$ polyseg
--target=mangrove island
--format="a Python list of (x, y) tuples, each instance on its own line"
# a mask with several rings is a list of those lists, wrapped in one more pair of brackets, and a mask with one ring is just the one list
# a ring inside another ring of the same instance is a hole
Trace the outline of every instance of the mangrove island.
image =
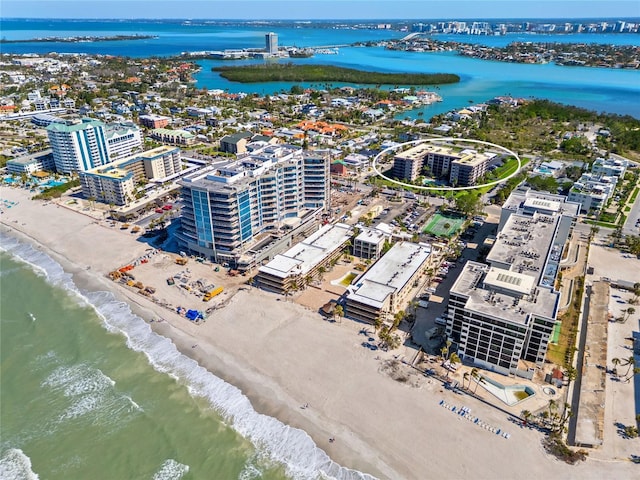
[(326, 65), (296, 65), (288, 63), (286, 64), (275, 64), (240, 66), (221, 66), (212, 68), (213, 71), (219, 72), (222, 77), (228, 80), (244, 83), (273, 82), (277, 81), (288, 82), (339, 82), (363, 84), (410, 85), (431, 85), (457, 83), (460, 79), (459, 75), (442, 73), (431, 74), (413, 73), (388, 73), (365, 71)]

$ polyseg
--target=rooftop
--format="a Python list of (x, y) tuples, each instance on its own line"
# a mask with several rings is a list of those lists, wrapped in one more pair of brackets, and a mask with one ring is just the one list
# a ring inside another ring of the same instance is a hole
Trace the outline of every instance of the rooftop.
[(162, 128), (157, 128), (152, 130), (151, 134), (167, 135), (181, 137), (187, 139), (194, 138), (193, 134), (187, 131), (183, 130), (177, 130)]
[(110, 171), (110, 169), (119, 170), (133, 162), (148, 160), (152, 160), (167, 154), (181, 151), (178, 147), (166, 146), (161, 146), (150, 150), (134, 154), (130, 156), (119, 159), (104, 166), (98, 166), (83, 173), (88, 174), (106, 176), (112, 178), (124, 178), (115, 173)]
[(16, 165), (27, 165), (37, 161), (42, 158), (47, 156), (52, 155), (52, 149), (49, 149), (27, 155), (12, 159), (6, 162)]
[(384, 255), (361, 277), (357, 281), (355, 285), (350, 287), (349, 299), (378, 308), (382, 307), (388, 296), (401, 290), (428, 258), (431, 253), (431, 246), (423, 243), (417, 244), (409, 242), (398, 242)]
[(376, 229), (365, 228), (355, 239), (357, 241), (369, 243), (373, 243), (377, 244), (385, 239), (389, 235), (384, 232), (380, 230)]
[(98, 120), (87, 118), (83, 118), (81, 122), (73, 122), (61, 123), (52, 123), (48, 126), (46, 128), (47, 131), (58, 132), (65, 132), (69, 133), (84, 130), (91, 127), (103, 127), (106, 125), (104, 123)]
[[(566, 215), (575, 217), (579, 214), (580, 204), (567, 201), (567, 197), (547, 192), (535, 191), (531, 189), (519, 187), (513, 191), (503, 205), (502, 209), (516, 211), (525, 208), (525, 204), (527, 200), (534, 199), (558, 203), (558, 212)], [(527, 207), (531, 210), (545, 209), (545, 204), (529, 202)]]
[(324, 225), (315, 233), (282, 254), (277, 255), (267, 264), (260, 267), (259, 271), (276, 277), (285, 278), (292, 275), (305, 275), (326, 258), (330, 254), (351, 238), (352, 230), (350, 226), (342, 223)]
[(506, 320), (512, 323), (527, 325), (532, 314), (548, 318), (554, 318), (560, 297), (560, 293), (544, 288), (536, 287), (532, 278), (522, 274), (492, 267), (480, 263), (469, 261), (465, 265), (460, 274), (451, 288), (451, 292), (468, 297), (465, 309), (479, 312), (485, 315)]
[(554, 215), (534, 214), (532, 217), (515, 213), (508, 218), (501, 232), (497, 234), (496, 240), (486, 260), (490, 265), (532, 277), (536, 285), (544, 271), (544, 267), (551, 248), (560, 216)]

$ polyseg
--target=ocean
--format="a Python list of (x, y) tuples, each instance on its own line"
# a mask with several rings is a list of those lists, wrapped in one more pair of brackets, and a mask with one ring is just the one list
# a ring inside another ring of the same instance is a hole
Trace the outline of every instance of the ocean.
[(39, 249), (3, 233), (0, 237), (0, 290), (1, 294), (0, 325), (1, 404), (0, 479), (147, 479), (151, 480), (206, 479), (309, 479), (314, 478), (363, 479), (372, 477), (339, 466), (317, 447), (305, 432), (285, 425), (274, 418), (258, 414), (240, 390), (216, 377), (179, 352), (170, 340), (151, 331), (149, 325), (109, 292), (83, 290), (61, 266)]
[[(462, 79), (456, 84), (433, 87), (443, 98), (442, 102), (401, 114), (400, 118), (424, 118), (486, 101), (496, 96), (507, 95), (525, 98), (541, 98), (603, 112), (640, 117), (640, 73), (636, 70), (558, 66), (554, 64), (533, 65), (486, 61), (460, 56), (452, 52), (425, 53), (399, 52), (377, 47), (340, 47), (338, 55), (318, 55), (308, 59), (286, 59), (298, 63), (330, 64), (357, 69), (394, 72), (455, 73)], [(360, 42), (400, 38), (407, 32), (370, 29), (325, 29), (307, 25), (294, 27), (253, 23), (226, 25), (214, 22), (125, 21), (15, 20), (7, 19), (2, 22), (0, 35), (8, 40), (52, 36), (142, 34), (157, 35), (155, 39), (88, 43), (32, 42), (1, 45), (4, 53), (45, 53), (52, 52), (124, 55), (134, 57), (167, 56), (196, 51), (264, 47), (264, 35), (270, 31), (277, 33), (280, 45), (304, 47), (309, 46), (344, 45)], [(438, 35), (436, 39), (500, 46), (515, 41), (598, 43), (620, 45), (640, 45), (640, 34), (609, 34), (541, 35), (509, 34), (498, 36)], [(197, 61), (203, 68), (195, 77), (197, 87), (268, 94), (290, 89), (292, 83), (241, 84), (227, 81), (210, 69), (218, 64), (229, 65), (228, 61)], [(239, 65), (254, 63), (251, 59), (232, 63)]]
[[(258, 414), (240, 390), (209, 373), (192, 360), (178, 352), (171, 341), (152, 332), (150, 326), (110, 293), (77, 285), (59, 264), (36, 248), (1, 233), (0, 238), (0, 426), (0, 479), (248, 479), (323, 478), (354, 479), (371, 477), (336, 465), (303, 431), (286, 426), (274, 418)], [(425, 117), (502, 95), (546, 98), (595, 110), (640, 116), (640, 76), (638, 72), (595, 68), (583, 69), (544, 65), (522, 65), (480, 61), (445, 52), (434, 54), (403, 53), (376, 48), (346, 47), (336, 55), (323, 55), (295, 61), (321, 63), (384, 71), (449, 72), (461, 74), (461, 83), (436, 88), (445, 100), (422, 110)], [(187, 51), (264, 46), (264, 34), (275, 29), (283, 45), (314, 46), (399, 37), (402, 33), (373, 30), (333, 30), (252, 25), (232, 26), (154, 22), (2, 20), (0, 35), (10, 40), (46, 36), (152, 34), (159, 37), (151, 40), (86, 43), (23, 43), (2, 45), (2, 53), (74, 52), (142, 57), (175, 55)], [(290, 88), (291, 84), (240, 85), (228, 82), (209, 70), (217, 62), (199, 61), (203, 68), (196, 78), (198, 87), (268, 93)], [(637, 35), (606, 36), (579, 36), (580, 41), (637, 42)], [(469, 37), (469, 41), (503, 42), (509, 37)], [(557, 41), (568, 41), (571, 36), (551, 36)], [(418, 116), (418, 109), (402, 116)]]

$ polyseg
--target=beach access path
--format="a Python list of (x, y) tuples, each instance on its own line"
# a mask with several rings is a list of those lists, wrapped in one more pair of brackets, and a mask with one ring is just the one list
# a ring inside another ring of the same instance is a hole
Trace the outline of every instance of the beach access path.
[[(0, 214), (3, 227), (19, 232), (57, 260), (85, 288), (109, 290), (129, 302), (134, 310), (148, 320), (162, 316), (166, 322), (150, 324), (156, 331), (172, 339), (181, 352), (197, 360), (215, 374), (240, 388), (248, 396), (257, 412), (276, 417), (286, 424), (305, 430), (335, 461), (344, 466), (389, 479), (458, 478), (579, 478), (583, 479), (632, 478), (638, 467), (627, 461), (587, 461), (572, 467), (544, 453), (539, 432), (518, 426), (504, 413), (465, 395), (460, 395), (445, 389), (436, 381), (408, 371), (404, 381), (393, 380), (386, 369), (396, 352), (373, 351), (363, 347), (362, 325), (346, 320), (334, 323), (323, 320), (318, 313), (274, 295), (251, 288), (239, 291), (202, 324), (197, 325), (108, 280), (105, 275), (114, 268), (142, 255), (148, 247), (130, 233), (111, 228), (91, 217), (55, 204), (29, 200), (29, 193), (19, 189), (3, 188), (0, 197), (19, 203)], [(439, 406), (441, 399), (451, 405), (466, 406), (485, 423), (509, 432), (509, 439), (485, 430)], [(160, 272), (157, 282), (164, 281), (165, 275)]]

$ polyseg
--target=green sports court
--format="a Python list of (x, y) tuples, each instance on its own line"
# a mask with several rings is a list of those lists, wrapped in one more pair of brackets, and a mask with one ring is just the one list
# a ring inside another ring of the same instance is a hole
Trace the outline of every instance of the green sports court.
[(450, 216), (436, 213), (428, 223), (423, 231), (438, 237), (449, 237), (459, 230), (465, 221), (464, 217), (458, 216)]

